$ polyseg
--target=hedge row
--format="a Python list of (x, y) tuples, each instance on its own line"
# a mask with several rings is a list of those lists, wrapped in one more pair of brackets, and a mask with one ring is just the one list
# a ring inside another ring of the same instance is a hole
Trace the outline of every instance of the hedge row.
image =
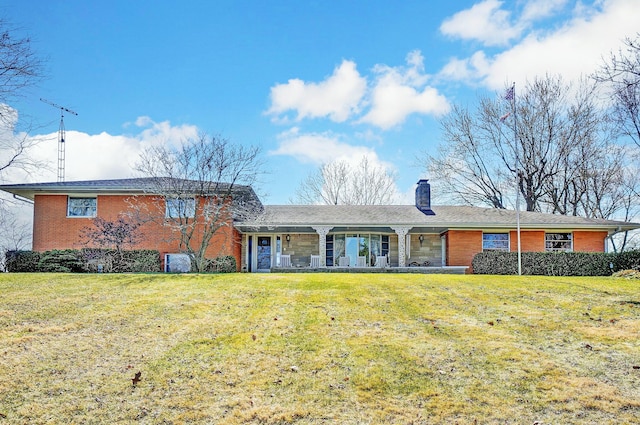
[(141, 250), (119, 251), (107, 249), (90, 249), (68, 250), (53, 250), (44, 252), (28, 251), (10, 251), (6, 253), (6, 271), (11, 272), (53, 272), (74, 273), (97, 272), (161, 272), (160, 261), (160, 252), (153, 250)]
[(209, 261), (206, 268), (206, 272), (227, 273), (232, 273), (237, 271), (237, 267), (236, 258), (233, 256), (220, 256), (216, 258)]
[[(521, 253), (522, 274), (529, 275), (568, 276), (608, 276), (617, 271), (640, 268), (640, 251), (630, 251), (621, 253), (596, 253), (574, 252), (525, 252)], [(477, 254), (473, 260), (472, 265), (474, 274), (491, 274), (510, 275), (517, 274), (518, 266), (518, 257), (517, 252), (505, 252), (491, 251)]]
[[(27, 251), (10, 251), (6, 253), (6, 272), (37, 272), (92, 273), (100, 272), (111, 273), (161, 272), (160, 252), (153, 250), (135, 250), (119, 251), (108, 249), (100, 249), (87, 248), (79, 250), (55, 250), (43, 252)], [(236, 259), (232, 256), (221, 256), (208, 261), (207, 272), (225, 273), (236, 272)]]

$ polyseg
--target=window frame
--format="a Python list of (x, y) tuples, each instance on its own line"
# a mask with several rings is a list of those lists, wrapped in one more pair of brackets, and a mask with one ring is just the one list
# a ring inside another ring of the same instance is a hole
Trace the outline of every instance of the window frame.
[[(494, 251), (499, 252), (510, 252), (510, 232), (483, 232), (482, 239), (482, 252), (490, 252)], [(506, 247), (486, 247), (484, 243), (493, 242), (506, 242)], [(489, 235), (493, 236), (498, 235), (506, 235), (506, 240), (496, 239), (488, 239), (484, 237)]]
[[(545, 232), (545, 252), (573, 252), (573, 232)], [(549, 239), (549, 235), (566, 235), (569, 237), (566, 239)], [(550, 247), (549, 244), (564, 244), (568, 243), (568, 248), (556, 247)]]
[[(194, 197), (183, 198), (179, 197), (165, 197), (165, 218), (169, 219), (184, 218), (195, 218), (196, 206), (196, 198)], [(173, 206), (177, 203), (178, 205), (177, 207)], [(177, 214), (173, 215), (174, 211)]]
[[(67, 207), (66, 218), (95, 218), (97, 215), (97, 196), (75, 196), (67, 195)], [(72, 201), (76, 201), (79, 200), (84, 200), (82, 201), (93, 200), (92, 205), (76, 205), (72, 206)], [(76, 211), (81, 210), (85, 213), (72, 213), (72, 208), (76, 209)]]

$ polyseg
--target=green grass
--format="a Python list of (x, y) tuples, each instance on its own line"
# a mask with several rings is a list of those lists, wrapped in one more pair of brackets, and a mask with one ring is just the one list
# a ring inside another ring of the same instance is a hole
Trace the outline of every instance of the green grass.
[[(566, 278), (376, 274), (94, 275), (0, 274), (0, 424), (117, 423), (173, 424), (194, 423), (255, 424), (534, 424), (627, 424), (640, 423), (640, 287), (637, 281), (611, 278)], [(141, 372), (141, 380), (133, 385), (135, 373)]]

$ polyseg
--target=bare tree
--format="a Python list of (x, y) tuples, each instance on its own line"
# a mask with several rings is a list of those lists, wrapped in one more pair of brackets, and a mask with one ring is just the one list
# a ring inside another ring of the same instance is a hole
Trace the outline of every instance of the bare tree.
[(576, 86), (563, 83), (561, 77), (546, 77), (529, 82), (518, 94), (513, 111), (510, 102), (500, 99), (483, 97), (474, 111), (457, 106), (441, 122), (444, 138), (438, 156), (428, 158), (428, 170), (432, 178), (441, 178), (446, 190), (453, 194), (455, 199), (471, 204), (482, 204), (497, 208), (505, 208), (512, 203), (516, 189), (520, 192), (528, 211), (540, 211), (603, 218), (611, 218), (622, 208), (622, 196), (618, 190), (624, 179), (624, 154), (612, 141), (607, 121), (595, 104), (595, 87), (583, 81)]
[(207, 264), (207, 251), (215, 235), (230, 228), (233, 220), (251, 217), (262, 210), (262, 206), (252, 188), (262, 174), (263, 165), (259, 148), (232, 144), (229, 140), (216, 136), (210, 137), (204, 134), (197, 138), (183, 142), (179, 148), (161, 147), (154, 147), (144, 151), (136, 167), (140, 174), (150, 178), (151, 185), (148, 192), (158, 196), (155, 207), (145, 212), (146, 217), (138, 217), (143, 220), (152, 220), (168, 228), (179, 242), (180, 251), (189, 255), (196, 271), (205, 271)]
[(99, 217), (94, 218), (92, 225), (82, 229), (82, 237), (86, 246), (114, 249), (119, 253), (125, 249), (134, 247), (142, 238), (141, 228), (142, 222), (134, 221), (130, 216), (122, 215), (114, 220), (109, 220)]
[(359, 163), (355, 166), (346, 161), (341, 160), (325, 164), (306, 178), (297, 189), (295, 202), (304, 204), (349, 205), (380, 205), (391, 204), (396, 201), (395, 187), (396, 175), (384, 167), (372, 163), (367, 156), (363, 156)]
[[(8, 171), (17, 170), (27, 173), (43, 165), (29, 156), (29, 150), (40, 141), (28, 135), (30, 124), (23, 125), (24, 119), (19, 120), (18, 112), (9, 105), (14, 101), (24, 96), (29, 88), (34, 86), (43, 78), (43, 63), (32, 48), (31, 40), (27, 37), (14, 36), (18, 31), (5, 20), (0, 19), (0, 182), (6, 180)], [(23, 225), (16, 215), (12, 212), (16, 208), (10, 208), (11, 199), (0, 196), (0, 245), (8, 249), (22, 249), (24, 244), (28, 245), (30, 232), (28, 224)]]
[(27, 249), (31, 241), (31, 228), (29, 223), (19, 220), (16, 215), (8, 211), (5, 205), (0, 204), (0, 235), (3, 235), (0, 238), (0, 271), (5, 270), (6, 251), (18, 251)]
[(611, 98), (613, 102), (612, 109), (612, 116), (620, 135), (629, 137), (636, 145), (640, 146), (640, 33), (637, 33), (635, 40), (629, 37), (624, 40), (624, 46), (616, 53), (612, 53), (608, 59), (594, 77), (597, 81), (606, 85), (611, 89), (612, 94)]
[(0, 19), (0, 131), (2, 135), (0, 139), (0, 179), (3, 172), (10, 168), (19, 168), (28, 171), (30, 167), (37, 166), (27, 155), (29, 149), (36, 141), (28, 137), (24, 131), (21, 135), (16, 130), (18, 119), (18, 112), (10, 106), (13, 101), (25, 95), (26, 91), (37, 84), (43, 77), (43, 63), (33, 50), (30, 38), (26, 37), (18, 37), (14, 35), (17, 31), (7, 21)]

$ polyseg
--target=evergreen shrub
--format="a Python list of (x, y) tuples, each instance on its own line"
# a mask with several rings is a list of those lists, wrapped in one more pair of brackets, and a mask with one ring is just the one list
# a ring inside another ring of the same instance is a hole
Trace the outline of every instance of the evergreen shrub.
[(22, 272), (27, 273), (38, 272), (38, 264), (40, 260), (40, 253), (33, 251), (12, 251), (6, 251), (5, 266), (7, 272), (19, 273)]
[[(527, 275), (570, 276), (610, 276), (614, 270), (610, 267), (615, 264), (614, 258), (619, 254), (599, 253), (570, 252), (522, 252), (522, 274)], [(476, 254), (472, 263), (474, 274), (493, 274), (512, 275), (517, 274), (517, 265), (518, 259), (517, 252), (507, 252), (489, 251)]]
[(209, 260), (205, 272), (225, 273), (233, 273), (237, 271), (237, 265), (235, 257), (230, 255), (228, 256), (219, 256), (213, 259)]

